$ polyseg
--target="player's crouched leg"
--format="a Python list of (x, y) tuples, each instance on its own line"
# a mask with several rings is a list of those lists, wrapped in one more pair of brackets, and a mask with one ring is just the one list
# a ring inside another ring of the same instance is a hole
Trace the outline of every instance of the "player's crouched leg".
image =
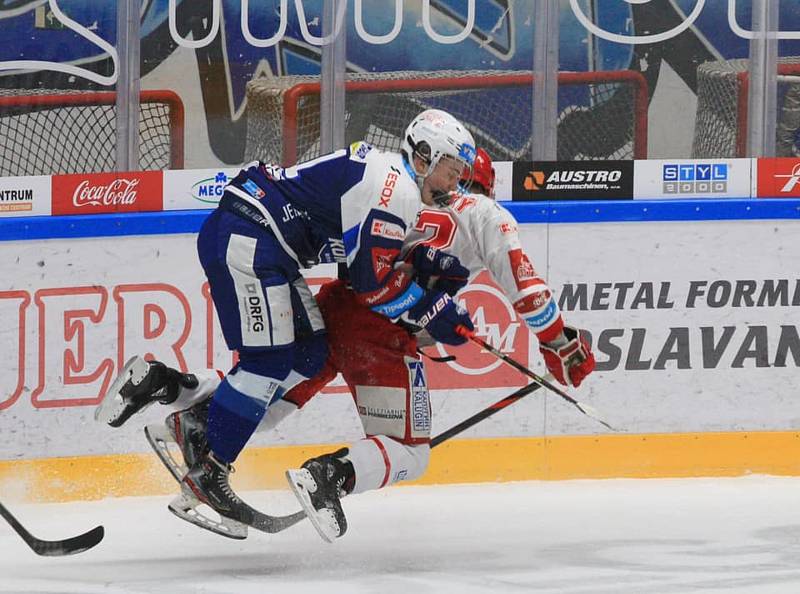
[(430, 443), (409, 445), (387, 436), (380, 435), (366, 438), (352, 444), (347, 455), (354, 468), (354, 481), (351, 493), (358, 493), (381, 488), (400, 481), (417, 479), (422, 476), (428, 467), (430, 456)]
[(367, 437), (339, 451), (306, 461), (300, 469), (286, 472), (289, 483), (321, 536), (329, 542), (345, 533), (347, 525), (340, 499), (348, 493), (357, 493), (381, 488), (402, 480), (411, 480), (423, 475), (429, 463), (431, 421), (430, 400), (422, 362), (417, 358), (397, 353), (383, 359), (379, 368), (368, 374), (358, 367), (358, 358), (351, 360), (343, 373), (355, 396), (358, 411)]
[(289, 470), (286, 474), (291, 487), (312, 523), (324, 540), (330, 542), (346, 533), (347, 523), (340, 499), (350, 493), (357, 493), (377, 489), (402, 480), (412, 480), (422, 475), (427, 468), (430, 456), (430, 443), (414, 445), (404, 444), (393, 438), (381, 435), (366, 438), (338, 451), (307, 460), (299, 470)]

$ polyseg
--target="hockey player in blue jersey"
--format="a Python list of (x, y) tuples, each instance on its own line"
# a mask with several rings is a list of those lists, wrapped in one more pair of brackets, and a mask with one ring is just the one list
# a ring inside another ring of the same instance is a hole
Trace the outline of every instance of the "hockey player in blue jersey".
[[(251, 518), (250, 509), (231, 490), (228, 480), (232, 465), (262, 419), (268, 406), (301, 380), (314, 376), (326, 361), (327, 349), (323, 319), (300, 270), (321, 263), (346, 263), (350, 283), (360, 302), (391, 319), (401, 316), (425, 328), (439, 343), (460, 344), (466, 340), (454, 331), (457, 325), (473, 327), (468, 315), (443, 291), (415, 280), (453, 277), (466, 279), (469, 273), (454, 257), (424, 246), (399, 260), (404, 238), (421, 206), (421, 197), (447, 199), (476, 158), (473, 138), (464, 126), (444, 111), (424, 110), (406, 129), (401, 154), (380, 151), (363, 142), (288, 169), (256, 162), (246, 165), (227, 186), (217, 209), (208, 216), (198, 236), (198, 251), (228, 348), (239, 353), (239, 362), (222, 381), (211, 400), (168, 416), (164, 437), (179, 444), (188, 473), (180, 465), (171, 464), (163, 439), (151, 434), (148, 439), (182, 485), (183, 497), (169, 508), (179, 516), (227, 536), (242, 537)], [(129, 363), (111, 387), (97, 411), (97, 419), (116, 427), (153, 401), (169, 402), (176, 390), (152, 390), (159, 383), (189, 387), (198, 380), (187, 373), (167, 378), (162, 364), (146, 364), (140, 358)], [(196, 518), (199, 503), (207, 504), (221, 516), (220, 522)]]

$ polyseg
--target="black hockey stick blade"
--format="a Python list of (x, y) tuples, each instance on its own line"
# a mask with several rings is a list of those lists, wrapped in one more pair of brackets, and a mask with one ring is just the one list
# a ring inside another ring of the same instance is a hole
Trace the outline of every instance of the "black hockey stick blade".
[(286, 516), (269, 516), (253, 509), (254, 513), (253, 521), (248, 525), (257, 530), (272, 534), (280, 532), (289, 528), (306, 518), (306, 512), (302, 510)]
[(101, 542), (104, 537), (104, 526), (99, 526), (81, 535), (61, 540), (50, 541), (37, 538), (27, 531), (2, 503), (0, 503), (0, 514), (35, 553), (41, 556), (65, 556), (77, 554), (92, 548)]

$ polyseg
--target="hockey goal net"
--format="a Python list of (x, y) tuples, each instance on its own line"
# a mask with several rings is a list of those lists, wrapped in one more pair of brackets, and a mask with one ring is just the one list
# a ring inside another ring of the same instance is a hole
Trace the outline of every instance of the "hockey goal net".
[[(363, 139), (385, 150), (399, 150), (404, 130), (413, 117), (426, 108), (442, 108), (457, 117), (472, 131), (478, 146), (485, 148), (495, 160), (530, 159), (532, 138), (533, 74), (529, 71), (405, 71), (385, 73), (349, 73), (345, 86), (346, 97), (345, 134), (347, 143)], [(648, 93), (645, 78), (636, 71), (559, 72), (558, 158), (562, 160), (646, 158)], [(318, 77), (287, 77), (254, 79), (247, 85), (248, 115), (246, 158), (289, 165), (320, 156), (320, 85)]]
[[(116, 92), (75, 92), (40, 90), (8, 93), (0, 91), (0, 156), (0, 176), (48, 175), (62, 173), (82, 173), (114, 170), (116, 166)], [(139, 168), (143, 170), (178, 169), (183, 168), (184, 138), (184, 110), (181, 100), (173, 91), (141, 91), (139, 121)]]
[[(749, 76), (747, 58), (703, 63), (698, 68), (697, 109), (692, 154), (696, 158), (726, 158), (747, 156)], [(776, 156), (798, 156), (800, 152), (798, 134), (800, 127), (800, 57), (786, 57), (779, 60), (778, 68)]]

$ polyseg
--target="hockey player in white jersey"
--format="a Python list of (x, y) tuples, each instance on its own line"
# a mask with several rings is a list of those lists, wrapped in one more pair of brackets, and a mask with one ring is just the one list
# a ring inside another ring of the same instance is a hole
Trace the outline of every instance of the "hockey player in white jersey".
[[(326, 365), (318, 375), (294, 387), (274, 410), (273, 422), (294, 407), (300, 407), (341, 372), (355, 399), (367, 438), (344, 450), (307, 461), (300, 470), (289, 472), (290, 481), (322, 537), (329, 541), (345, 532), (346, 523), (339, 499), (344, 495), (374, 489), (422, 475), (429, 461), (430, 411), (413, 406), (418, 399), (428, 401), (426, 374), (417, 354), (417, 326), (409, 319), (394, 324), (360, 306), (345, 282), (336, 281), (324, 285), (316, 297), (328, 328), (331, 349)], [(413, 253), (421, 247), (456, 255), (472, 277), (486, 268), (538, 338), (547, 367), (562, 384), (578, 387), (596, 364), (587, 340), (577, 329), (565, 325), (551, 290), (536, 272), (520, 245), (516, 222), (510, 213), (488, 196), (477, 194), (453, 194), (448, 204), (427, 199), (404, 243), (404, 253)], [(479, 149), (472, 182), (492, 196), (495, 177), (489, 156)], [(455, 293), (467, 283), (466, 275), (418, 275), (420, 283)], [(318, 474), (321, 467), (332, 473), (336, 485), (318, 485), (319, 491), (306, 493), (306, 484), (316, 485), (305, 474)]]
[[(413, 253), (422, 244), (454, 255), (469, 271), (471, 279), (483, 270), (488, 270), (494, 280), (500, 287), (519, 315), (536, 335), (549, 369), (562, 384), (578, 387), (586, 374), (586, 365), (574, 365), (565, 370), (561, 363), (570, 359), (573, 349), (580, 351), (589, 347), (582, 347), (575, 329), (565, 326), (553, 293), (537, 272), (521, 246), (516, 222), (511, 213), (492, 198), (494, 191), (494, 171), (489, 154), (478, 148), (470, 193), (454, 195), (445, 209), (433, 203), (421, 210), (404, 243), (404, 253)], [(554, 348), (558, 348), (560, 354), (554, 360)], [(589, 352), (584, 352), (582, 358), (589, 361)], [(566, 353), (562, 350), (567, 344), (571, 345)]]
[[(440, 287), (421, 286), (414, 278), (467, 274), (455, 258), (424, 246), (401, 253), (404, 239), (423, 200), (433, 202), (457, 188), (460, 176), (470, 173), (476, 152), (471, 134), (452, 116), (439, 110), (425, 110), (406, 129), (402, 154), (382, 152), (364, 142), (288, 169), (257, 162), (248, 165), (227, 185), (217, 209), (208, 216), (198, 236), (198, 251), (228, 348), (238, 352), (239, 362), (218, 384), (211, 399), (166, 418), (166, 435), (179, 444), (186, 466), (176, 465), (154, 438), (150, 442), (181, 484), (185, 498), (170, 509), (183, 518), (228, 536), (241, 537), (254, 514), (231, 490), (228, 481), (231, 466), (263, 418), (267, 408), (298, 381), (315, 376), (326, 362), (328, 352), (324, 321), (299, 270), (321, 262), (345, 263), (350, 283), (359, 305), (380, 318), (404, 316), (425, 327), (437, 340), (454, 345), (465, 341), (455, 330), (460, 325), (472, 326), (469, 318)], [(176, 401), (181, 390), (200, 392), (198, 378), (135, 358), (126, 366), (97, 409), (97, 419), (117, 427), (152, 401)], [(331, 474), (328, 468), (303, 473), (307, 492), (320, 493), (330, 488)], [(205, 503), (219, 513), (223, 521), (196, 520), (198, 504)], [(360, 462), (341, 455), (335, 464), (345, 464), (351, 474)]]

